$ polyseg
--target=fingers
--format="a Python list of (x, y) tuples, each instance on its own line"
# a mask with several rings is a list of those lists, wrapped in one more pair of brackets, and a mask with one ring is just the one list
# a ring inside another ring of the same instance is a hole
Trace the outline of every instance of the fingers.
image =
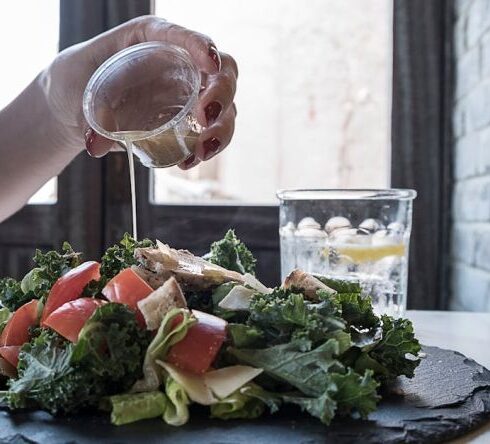
[(97, 133), (90, 127), (85, 134), (85, 143), (87, 152), (93, 157), (99, 158), (103, 156), (109, 152), (114, 147), (115, 143), (111, 140), (104, 137)]
[(232, 103), (235, 95), (238, 71), (235, 62), (231, 56), (222, 53), (222, 70), (217, 74), (212, 76), (208, 76), (205, 89), (200, 95), (198, 102), (198, 107), (204, 111), (206, 121), (205, 125), (208, 126), (215, 122), (223, 110), (227, 110)]
[(198, 158), (193, 154), (190, 157), (180, 164), (178, 165), (180, 169), (185, 170), (186, 170), (190, 169), (201, 163), (200, 159)]
[(224, 112), (216, 122), (204, 130), (200, 136), (196, 145), (195, 154), (198, 159), (203, 160), (209, 160), (223, 150), (229, 143), (234, 133), (236, 112), (234, 106), (232, 105)]
[(197, 67), (202, 71), (209, 74), (214, 74), (220, 71), (221, 67), (221, 62), (220, 55), (211, 39), (205, 35), (174, 24), (169, 23), (162, 19), (154, 16), (136, 18), (128, 23), (134, 25), (134, 36), (136, 41), (131, 44), (150, 41), (164, 41), (181, 47), (187, 50)]

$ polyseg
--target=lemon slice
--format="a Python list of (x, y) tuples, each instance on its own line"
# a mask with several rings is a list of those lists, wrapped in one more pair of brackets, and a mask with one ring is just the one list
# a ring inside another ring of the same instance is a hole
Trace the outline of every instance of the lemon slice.
[(356, 263), (374, 262), (389, 256), (395, 256), (402, 257), (405, 253), (406, 249), (404, 244), (395, 244), (391, 245), (368, 246), (364, 245), (350, 245), (336, 246), (335, 251), (346, 259)]

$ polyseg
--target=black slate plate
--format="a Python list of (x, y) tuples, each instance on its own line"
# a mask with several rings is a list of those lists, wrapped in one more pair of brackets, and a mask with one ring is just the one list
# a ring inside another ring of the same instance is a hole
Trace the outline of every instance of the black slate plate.
[(424, 347), (427, 356), (417, 370), (415, 378), (408, 380), (403, 378), (386, 394), (377, 411), (371, 415), (369, 421), (353, 420), (338, 421), (328, 427), (296, 410), (290, 410), (252, 421), (229, 421), (209, 420), (201, 411), (191, 412), (190, 424), (177, 428), (167, 426), (160, 420), (151, 420), (120, 427), (111, 426), (105, 413), (98, 413), (68, 418), (54, 418), (44, 412), (10, 412), (0, 409), (0, 443), (47, 443), (51, 444), (72, 443), (143, 443), (148, 444), (169, 442), (173, 444), (202, 443), (249, 443), (257, 444), (318, 443), (322, 442), (337, 443), (399, 443), (438, 442), (459, 436), (490, 420), (490, 371), (459, 353), (432, 347)]

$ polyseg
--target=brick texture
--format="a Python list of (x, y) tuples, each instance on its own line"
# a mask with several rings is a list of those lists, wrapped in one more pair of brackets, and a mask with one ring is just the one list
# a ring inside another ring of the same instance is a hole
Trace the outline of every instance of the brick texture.
[(454, 154), (454, 178), (455, 182), (452, 211), (452, 239), (451, 308), (459, 310), (480, 311), (490, 311), (490, 0), (455, 0), (456, 21), (454, 28), (455, 66), (455, 88), (453, 114)]

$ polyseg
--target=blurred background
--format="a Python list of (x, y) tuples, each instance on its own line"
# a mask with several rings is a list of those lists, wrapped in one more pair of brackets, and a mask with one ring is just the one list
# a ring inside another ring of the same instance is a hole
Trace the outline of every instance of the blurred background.
[[(276, 189), (298, 187), (331, 188), (369, 188), (404, 187), (417, 189), (419, 196), (415, 203), (408, 304), (410, 308), (490, 311), (490, 111), (490, 3), (486, 0), (313, 0), (305, 3), (291, 0), (247, 1), (208, 0), (204, 6), (197, 0), (83, 0), (24, 0), (0, 3), (0, 36), (5, 43), (15, 35), (15, 45), (5, 45), (0, 89), (0, 108), (9, 103), (63, 48), (89, 38), (130, 18), (150, 13), (211, 36), (220, 50), (232, 54), (239, 64), (240, 74), (236, 100), (238, 115), (235, 136), (227, 152), (186, 173), (176, 168), (150, 171), (140, 166), (137, 171), (140, 233), (201, 254), (232, 225), (259, 259), (259, 277), (269, 285), (279, 281), (279, 246)], [(29, 205), (0, 226), (0, 275), (23, 276), (35, 248), (52, 248), (66, 239), (93, 259), (131, 228), (129, 185), (125, 155), (116, 153), (97, 161), (83, 154), (58, 177), (51, 180), (30, 200)], [(20, 20), (29, 32), (20, 35), (16, 32)]]

